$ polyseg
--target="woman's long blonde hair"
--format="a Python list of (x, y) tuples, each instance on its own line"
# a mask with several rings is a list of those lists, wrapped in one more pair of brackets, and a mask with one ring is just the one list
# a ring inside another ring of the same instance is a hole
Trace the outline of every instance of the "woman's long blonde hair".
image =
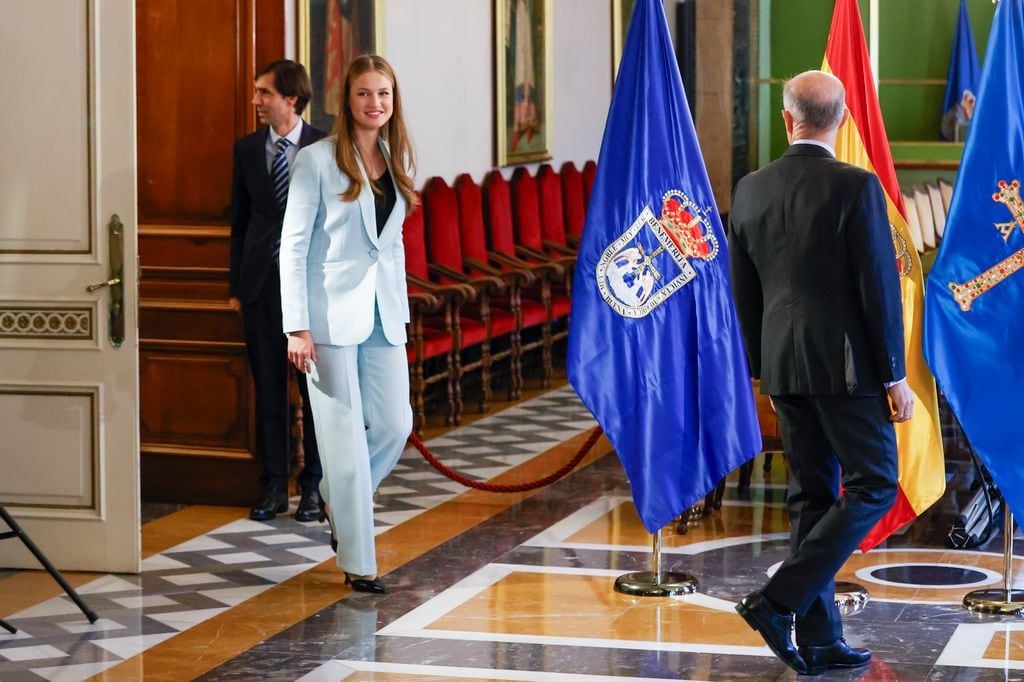
[(351, 86), (354, 80), (365, 73), (373, 71), (379, 72), (392, 82), (392, 116), (381, 130), (381, 136), (389, 143), (391, 170), (396, 184), (407, 205), (407, 213), (411, 212), (418, 202), (411, 175), (415, 168), (414, 154), (405, 124), (399, 88), (393, 69), (385, 59), (377, 55), (364, 54), (354, 59), (348, 68), (339, 108), (342, 113), (337, 116), (332, 134), (336, 136), (336, 160), (339, 170), (349, 178), (349, 186), (341, 196), (342, 201), (354, 201), (361, 193), (364, 180), (357, 163), (353, 132), (354, 123), (349, 101)]

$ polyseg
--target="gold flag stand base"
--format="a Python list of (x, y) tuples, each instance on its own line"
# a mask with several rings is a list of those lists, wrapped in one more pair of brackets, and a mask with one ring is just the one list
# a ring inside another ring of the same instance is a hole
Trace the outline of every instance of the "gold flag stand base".
[(614, 584), (615, 591), (634, 596), (647, 596), (658, 597), (673, 596), (693, 593), (697, 591), (698, 579), (688, 573), (670, 572), (661, 571), (661, 530), (659, 529), (653, 536), (652, 565), (653, 571), (633, 572), (618, 577)]
[(1013, 541), (1014, 523), (1012, 514), (1004, 499), (1004, 527), (1003, 531), (1004, 539), (1004, 584), (1002, 588), (992, 588), (973, 591), (965, 596), (962, 603), (965, 609), (973, 613), (999, 615), (1024, 615), (1024, 590), (1012, 589), (1013, 564)]
[(869, 594), (867, 589), (863, 586), (857, 583), (849, 582), (835, 582), (835, 602), (841, 614), (845, 616), (856, 614), (863, 610), (869, 600)]
[(672, 596), (693, 593), (697, 591), (698, 581), (695, 577), (687, 573), (669, 572), (656, 573), (645, 571), (625, 574), (616, 579), (614, 586), (615, 591), (634, 596)]
[(987, 589), (972, 591), (963, 598), (963, 607), (972, 613), (999, 615), (1021, 615), (1024, 610), (1024, 590), (1007, 590), (1000, 588)]

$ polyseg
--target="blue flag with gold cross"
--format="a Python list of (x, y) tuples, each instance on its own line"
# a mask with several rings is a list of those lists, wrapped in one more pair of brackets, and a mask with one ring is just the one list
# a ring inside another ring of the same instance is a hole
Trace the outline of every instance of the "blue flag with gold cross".
[(972, 445), (990, 471), (1017, 519), (1024, 519), (1024, 417), (1020, 411), (1024, 400), (1024, 202), (1021, 197), (1024, 167), (1024, 0), (1000, 0), (996, 10), (980, 80), (978, 99), (955, 186), (943, 240), (926, 285), (925, 302), (924, 351), (927, 362)]
[(731, 296), (725, 236), (685, 98), (661, 0), (641, 0), (636, 3), (612, 97), (575, 272), (567, 360), (568, 379), (607, 434), (627, 473), (638, 513), (648, 531), (655, 532), (698, 501), (728, 473), (758, 453), (761, 445), (749, 372)]

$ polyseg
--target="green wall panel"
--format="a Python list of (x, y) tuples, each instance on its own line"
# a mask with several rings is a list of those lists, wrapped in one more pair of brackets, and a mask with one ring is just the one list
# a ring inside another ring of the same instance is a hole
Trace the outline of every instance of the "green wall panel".
[[(946, 76), (960, 0), (879, 0), (879, 96), (888, 135), (891, 141), (937, 141)], [(787, 146), (781, 115), (781, 86), (778, 81), (805, 70), (819, 67), (823, 56), (834, 5), (830, 0), (759, 0), (769, 4), (769, 11), (760, 15), (768, 18), (770, 26), (760, 25), (759, 38), (766, 43), (769, 60), (768, 73), (759, 73), (758, 78), (770, 79), (768, 121), (753, 122), (763, 136), (767, 132), (771, 158), (776, 158)], [(967, 0), (979, 61), (984, 59), (984, 52), (995, 8), (991, 0)], [(858, 0), (867, 35), (870, 0)]]
[(960, 0), (883, 0), (879, 4), (879, 75), (881, 79), (946, 79), (952, 42)]
[(906, 140), (940, 140), (940, 121), (946, 84), (890, 84), (882, 83), (879, 87), (879, 98), (888, 137), (891, 141)]

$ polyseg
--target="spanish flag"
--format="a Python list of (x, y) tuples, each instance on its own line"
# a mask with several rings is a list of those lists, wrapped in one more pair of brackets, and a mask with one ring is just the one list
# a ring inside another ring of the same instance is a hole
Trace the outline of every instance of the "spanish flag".
[(902, 295), (908, 382), (917, 399), (912, 420), (896, 425), (899, 454), (899, 494), (895, 505), (861, 543), (862, 552), (873, 548), (902, 526), (911, 521), (941, 497), (946, 484), (936, 386), (923, 357), (922, 330), (924, 286), (920, 260), (909, 234), (906, 212), (898, 184), (872, 74), (857, 0), (837, 0), (821, 70), (833, 74), (843, 82), (850, 116), (839, 132), (836, 144), (836, 158), (876, 173), (886, 194), (889, 219), (892, 226), (896, 265), (899, 269)]

